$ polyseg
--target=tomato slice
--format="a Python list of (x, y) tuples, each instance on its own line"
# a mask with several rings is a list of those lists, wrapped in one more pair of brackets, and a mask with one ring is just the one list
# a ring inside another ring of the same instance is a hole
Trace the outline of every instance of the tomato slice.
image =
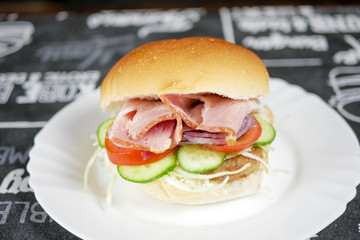
[(255, 119), (255, 123), (253, 127), (246, 133), (241, 137), (240, 137), (234, 145), (206, 145), (204, 146), (208, 148), (215, 151), (222, 152), (230, 153), (237, 152), (241, 151), (253, 145), (261, 135), (262, 131), (261, 125), (260, 124), (256, 118)]
[(120, 147), (116, 145), (109, 139), (106, 133), (105, 142), (105, 148), (107, 152), (108, 157), (111, 162), (116, 165), (126, 165), (128, 166), (143, 165), (155, 162), (165, 157), (169, 154), (173, 152), (178, 148), (169, 149), (162, 153), (158, 154), (149, 151), (145, 151), (128, 148)]

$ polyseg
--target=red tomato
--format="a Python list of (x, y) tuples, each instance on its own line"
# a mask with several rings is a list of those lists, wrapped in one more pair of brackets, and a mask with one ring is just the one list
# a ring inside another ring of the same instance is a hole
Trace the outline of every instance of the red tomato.
[(230, 153), (237, 152), (241, 151), (253, 145), (261, 135), (262, 131), (261, 125), (260, 124), (256, 118), (255, 119), (255, 123), (253, 127), (246, 133), (241, 137), (240, 137), (234, 145), (206, 145), (204, 146), (208, 148), (215, 151), (222, 152)]
[(176, 147), (171, 149), (169, 149), (162, 153), (158, 154), (149, 151), (145, 151), (128, 148), (122, 147), (117, 146), (110, 140), (106, 133), (105, 142), (105, 146), (109, 160), (116, 165), (143, 165), (155, 162), (163, 158), (177, 149)]

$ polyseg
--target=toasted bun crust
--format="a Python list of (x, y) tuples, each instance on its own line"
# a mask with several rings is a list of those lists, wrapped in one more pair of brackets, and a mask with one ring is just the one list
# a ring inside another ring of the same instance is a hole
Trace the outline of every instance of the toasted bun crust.
[[(169, 184), (161, 178), (149, 183), (143, 184), (137, 184), (140, 189), (145, 193), (154, 198), (167, 202), (182, 204), (197, 205), (215, 203), (234, 199), (251, 195), (257, 193), (262, 183), (264, 168), (262, 164), (258, 164), (258, 167), (254, 169), (251, 173), (246, 176), (240, 176), (237, 178), (228, 182), (224, 187), (216, 190), (203, 192), (191, 192), (179, 189)], [(270, 109), (265, 106), (262, 110), (257, 112), (262, 118), (270, 123), (273, 123), (273, 115)], [(264, 161), (268, 162), (268, 152), (267, 148), (257, 148), (258, 153)]]
[(124, 100), (135, 97), (146, 98), (157, 98), (165, 93), (176, 93), (180, 94), (195, 93), (214, 93), (234, 99), (246, 99), (261, 96), (267, 96), (269, 91), (268, 82), (268, 73), (265, 66), (258, 56), (249, 50), (221, 39), (210, 37), (192, 37), (176, 40), (164, 40), (147, 43), (133, 50), (117, 62), (111, 69), (101, 85), (100, 102), (100, 109), (107, 110), (113, 108)]

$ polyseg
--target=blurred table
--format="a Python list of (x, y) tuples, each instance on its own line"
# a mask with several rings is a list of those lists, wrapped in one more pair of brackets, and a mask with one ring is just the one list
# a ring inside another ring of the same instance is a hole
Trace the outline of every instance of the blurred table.
[[(33, 138), (54, 114), (73, 100), (94, 90), (100, 83), (112, 65), (121, 57), (136, 46), (155, 40), (193, 36), (215, 36), (245, 46), (259, 55), (267, 66), (271, 77), (280, 78), (302, 87), (309, 92), (315, 93), (341, 114), (360, 139), (360, 7), (317, 7), (305, 6), (263, 7), (223, 7), (211, 11), (204, 8), (189, 8), (158, 10), (99, 11), (86, 14), (80, 14), (64, 11), (53, 14), (38, 16), (25, 16), (14, 13), (0, 14), (0, 239), (78, 239), (60, 226), (45, 212), (35, 198), (33, 191), (28, 184), (29, 175), (26, 169), (29, 151), (33, 145)], [(346, 211), (336, 220), (319, 233), (315, 233), (310, 239), (360, 239), (360, 194), (348, 203)], [(350, 76), (353, 81), (341, 82), (343, 76)]]

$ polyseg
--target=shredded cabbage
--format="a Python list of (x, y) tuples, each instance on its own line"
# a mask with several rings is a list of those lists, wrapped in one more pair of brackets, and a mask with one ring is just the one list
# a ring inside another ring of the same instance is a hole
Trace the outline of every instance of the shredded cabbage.
[(94, 166), (95, 162), (99, 162), (100, 166), (105, 168), (108, 170), (107, 173), (108, 175), (112, 175), (111, 180), (109, 184), (107, 189), (105, 202), (107, 207), (110, 207), (112, 199), (113, 187), (115, 183), (117, 175), (117, 173), (115, 165), (110, 162), (107, 156), (107, 154), (105, 148), (101, 148), (98, 144), (97, 138), (95, 134), (90, 137), (94, 140), (93, 146), (97, 147), (94, 153), (93, 154), (90, 158), (85, 168), (84, 174), (83, 177), (83, 185), (85, 190), (87, 188), (90, 171), (93, 166)]
[[(233, 171), (229, 171), (212, 174), (199, 174), (189, 173), (177, 166), (174, 170), (167, 175), (162, 177), (166, 182), (171, 185), (182, 190), (193, 192), (200, 192), (211, 191), (216, 190), (222, 187), (227, 183), (229, 179), (229, 175), (236, 174), (243, 171), (251, 165), (248, 163), (241, 168), (237, 170)], [(218, 183), (210, 182), (210, 179), (222, 176), (226, 176), (225, 178), (220, 184)]]
[(89, 173), (91, 168), (94, 164), (99, 158), (103, 158), (104, 152), (105, 150), (99, 147), (98, 147), (94, 153), (89, 160), (86, 166), (84, 173), (84, 180), (83, 185), (86, 190), (87, 186)]
[(87, 188), (90, 170), (94, 165), (97, 160), (102, 166), (100, 167), (104, 167), (106, 168), (111, 167), (110, 171), (108, 171), (108, 174), (113, 176), (109, 184), (107, 189), (105, 202), (107, 207), (110, 207), (112, 199), (113, 187), (115, 183), (117, 174), (112, 166), (116, 166), (112, 164), (111, 163), (107, 157), (106, 151), (105, 149), (100, 147), (101, 146), (97, 146), (97, 148), (94, 153), (90, 158), (87, 164), (84, 172), (83, 181), (83, 185), (85, 189)]
[(272, 170), (268, 164), (260, 157), (249, 152), (242, 152), (241, 155), (243, 155), (243, 156), (251, 158), (258, 161), (265, 166), (267, 170), (268, 170), (270, 174), (272, 174)]
[(228, 181), (229, 180), (229, 176), (225, 176), (227, 177), (219, 184), (215, 183), (211, 183), (207, 180), (201, 183), (197, 181), (194, 179), (184, 179), (178, 178), (174, 176), (170, 176), (172, 175), (170, 174), (163, 176), (163, 179), (169, 184), (173, 186), (182, 190), (193, 192), (202, 192), (219, 189), (220, 188), (224, 186)]
[(112, 180), (109, 185), (107, 190), (106, 199), (106, 206), (109, 207), (111, 206), (112, 196), (113, 191), (113, 187), (115, 183), (117, 174), (113, 174), (113, 176)]

